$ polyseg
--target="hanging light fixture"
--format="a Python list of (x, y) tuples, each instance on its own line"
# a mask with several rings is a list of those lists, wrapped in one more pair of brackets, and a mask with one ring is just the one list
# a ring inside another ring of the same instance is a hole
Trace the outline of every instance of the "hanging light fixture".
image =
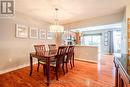
[(55, 8), (55, 24), (51, 25), (50, 28), (50, 32), (64, 32), (64, 26), (60, 25), (59, 26), (59, 21), (57, 15), (59, 9), (57, 8)]

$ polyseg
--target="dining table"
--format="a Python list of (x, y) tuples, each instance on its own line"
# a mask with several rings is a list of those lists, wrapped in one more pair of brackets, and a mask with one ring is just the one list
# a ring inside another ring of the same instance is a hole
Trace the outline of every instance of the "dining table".
[(47, 86), (49, 86), (50, 80), (50, 62), (51, 58), (53, 58), (57, 55), (57, 51), (59, 50), (49, 50), (51, 51), (47, 51), (35, 52), (31, 52), (30, 55), (30, 77), (32, 75), (33, 67), (33, 58), (37, 58), (39, 60), (45, 60), (46, 62), (46, 68), (47, 82), (46, 80)]

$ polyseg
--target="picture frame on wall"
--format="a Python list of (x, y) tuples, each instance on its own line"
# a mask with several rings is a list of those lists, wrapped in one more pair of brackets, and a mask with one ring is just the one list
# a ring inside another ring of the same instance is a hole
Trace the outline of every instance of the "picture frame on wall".
[(20, 24), (16, 24), (16, 37), (21, 38), (28, 38), (28, 27), (24, 25)]
[(37, 39), (38, 37), (38, 28), (30, 27), (29, 32), (29, 37), (32, 38)]
[(46, 30), (44, 29), (39, 29), (39, 38), (42, 39), (46, 39)]
[(53, 39), (53, 33), (49, 31), (47, 33), (47, 39)]

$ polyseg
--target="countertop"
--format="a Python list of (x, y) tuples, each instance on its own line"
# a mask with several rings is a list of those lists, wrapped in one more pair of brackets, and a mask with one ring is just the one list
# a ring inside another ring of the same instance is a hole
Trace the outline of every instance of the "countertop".
[(98, 46), (86, 45), (59, 45), (62, 46), (70, 46), (81, 47), (98, 47)]
[(73, 45), (75, 46), (79, 47), (77, 46), (82, 47), (97, 47), (99, 46), (95, 46), (87, 45)]

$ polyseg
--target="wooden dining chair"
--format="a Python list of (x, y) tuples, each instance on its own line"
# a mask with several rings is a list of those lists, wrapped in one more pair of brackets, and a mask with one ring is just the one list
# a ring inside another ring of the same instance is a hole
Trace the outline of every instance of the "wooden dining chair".
[(58, 80), (58, 70), (60, 67), (61, 65), (62, 67), (63, 73), (65, 76), (64, 64), (64, 60), (66, 53), (66, 49), (67, 51), (66, 47), (59, 46), (61, 47), (58, 48), (58, 52), (56, 58), (57, 59), (55, 63), (52, 64), (53, 67), (55, 67), (56, 76), (56, 80)]
[(49, 50), (56, 50), (56, 44), (48, 44)]
[(74, 45), (71, 52), (72, 58), (73, 66), (74, 68)]
[[(58, 71), (61, 65), (62, 65), (62, 69), (65, 76), (65, 71), (63, 65), (64, 67), (64, 60), (66, 53), (66, 48), (61, 46), (61, 47), (58, 48), (58, 50), (57, 54), (55, 58), (57, 60), (53, 61), (50, 61), (50, 66), (54, 68), (56, 77), (56, 80), (58, 80)], [(38, 61), (41, 63), (45, 64), (45, 62), (43, 61)]]
[[(39, 53), (45, 51), (45, 45), (34, 45), (34, 46), (36, 53)], [(40, 63), (40, 59), (38, 59), (38, 60), (37, 73), (39, 71)], [(43, 66), (44, 72), (45, 74), (45, 66)], [(43, 58), (42, 61), (45, 61)]]
[(67, 65), (69, 62), (71, 66), (71, 70), (72, 68), (73, 56), (74, 50), (74, 46), (69, 46), (66, 53), (66, 57), (64, 61), (64, 62), (66, 65), (66, 72), (68, 72), (68, 68)]

